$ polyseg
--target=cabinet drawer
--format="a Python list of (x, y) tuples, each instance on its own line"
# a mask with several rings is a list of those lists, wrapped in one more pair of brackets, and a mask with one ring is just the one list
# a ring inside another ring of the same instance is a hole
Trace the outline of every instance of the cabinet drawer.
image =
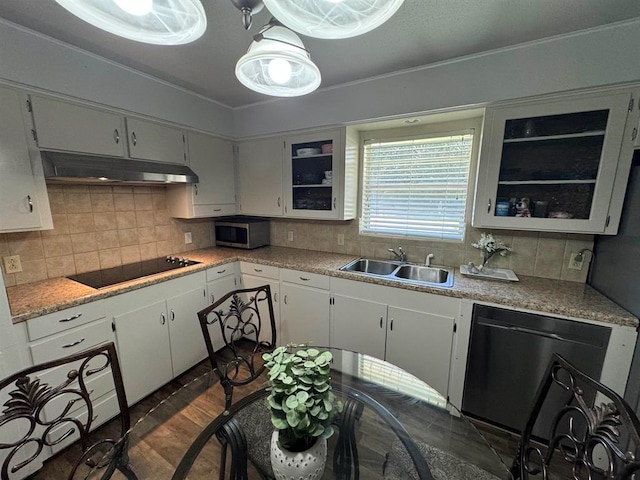
[(308, 286), (325, 290), (329, 290), (330, 286), (330, 277), (324, 275), (312, 273), (293, 270), (287, 270), (283, 269), (280, 273), (281, 277), (281, 281), (291, 283)]
[(98, 319), (106, 316), (106, 308), (104, 302), (98, 301), (56, 312), (32, 319), (27, 321), (27, 329), (29, 340), (31, 341), (91, 322)]
[(235, 204), (222, 204), (208, 205), (194, 205), (194, 215), (196, 218), (207, 217), (211, 217), (232, 215), (236, 213), (236, 208)]
[[(117, 396), (114, 392), (98, 400), (93, 406), (93, 422), (91, 426), (91, 431), (111, 418), (118, 414), (118, 407)], [(54, 454), (58, 452), (75, 441), (79, 439), (79, 433), (72, 422), (62, 424), (55, 428), (49, 433), (48, 440), (53, 442), (65, 435), (71, 428), (74, 432), (58, 444), (50, 446)], [(74, 417), (79, 419), (84, 424), (87, 419), (87, 410), (86, 407), (78, 411)]]
[(225, 277), (229, 275), (235, 275), (235, 266), (234, 262), (229, 264), (225, 264), (215, 267), (206, 270), (206, 281), (209, 282)]
[(107, 341), (111, 340), (111, 333), (109, 327), (109, 323), (104, 319), (79, 327), (58, 335), (30, 344), (30, 348), (34, 364), (41, 363), (74, 354)]
[(280, 279), (279, 278), (279, 268), (277, 267), (245, 262), (241, 262), (240, 265), (241, 273), (244, 275), (250, 275), (268, 278), (276, 280)]

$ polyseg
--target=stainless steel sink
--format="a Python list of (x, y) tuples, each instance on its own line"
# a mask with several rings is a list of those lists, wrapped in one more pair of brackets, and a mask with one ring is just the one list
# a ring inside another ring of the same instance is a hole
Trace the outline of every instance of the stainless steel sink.
[(451, 287), (453, 284), (453, 269), (440, 267), (436, 267), (365, 258), (360, 258), (349, 263), (340, 268), (340, 270), (350, 272), (362, 274), (394, 281), (440, 287)]
[(449, 271), (442, 268), (436, 267), (413, 265), (402, 265), (394, 274), (397, 278), (422, 282), (442, 284), (447, 283), (450, 275)]
[(400, 264), (396, 262), (368, 259), (358, 259), (340, 268), (341, 270), (346, 271), (379, 275), (388, 275), (394, 272)]

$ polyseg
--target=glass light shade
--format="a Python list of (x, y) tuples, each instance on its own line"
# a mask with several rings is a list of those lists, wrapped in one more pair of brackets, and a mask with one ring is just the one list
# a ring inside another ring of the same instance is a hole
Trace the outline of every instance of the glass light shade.
[(321, 81), (321, 75), (317, 66), (313, 63), (300, 38), (293, 31), (281, 26), (273, 26), (263, 31), (264, 37), (259, 41), (253, 41), (247, 53), (238, 60), (235, 71), (236, 76), (241, 83), (250, 89), (268, 95), (282, 97), (291, 97), (305, 95), (317, 89)]
[(272, 15), (283, 24), (301, 34), (312, 37), (330, 39), (348, 38), (365, 33), (376, 28), (393, 16), (405, 0), (263, 0), (265, 5)]
[(155, 0), (151, 1), (131, 0), (55, 0), (60, 5), (83, 20), (97, 27), (114, 34), (128, 39), (145, 43), (163, 45), (177, 45), (191, 42), (202, 36), (206, 29), (207, 24), (205, 12), (199, 0)]

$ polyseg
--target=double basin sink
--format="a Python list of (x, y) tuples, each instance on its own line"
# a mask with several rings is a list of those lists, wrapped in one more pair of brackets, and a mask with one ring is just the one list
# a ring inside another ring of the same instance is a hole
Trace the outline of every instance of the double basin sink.
[(451, 287), (453, 284), (453, 269), (397, 262), (364, 258), (360, 258), (348, 263), (339, 269), (343, 271), (364, 274), (373, 277), (415, 284), (440, 287)]

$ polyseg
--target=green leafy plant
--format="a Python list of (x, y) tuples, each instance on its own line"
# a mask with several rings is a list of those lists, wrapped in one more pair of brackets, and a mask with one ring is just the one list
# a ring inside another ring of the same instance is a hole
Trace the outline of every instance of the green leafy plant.
[(296, 452), (308, 449), (320, 438), (329, 438), (333, 432), (331, 424), (334, 414), (342, 411), (342, 402), (336, 400), (331, 388), (330, 365), (333, 357), (330, 351), (322, 351), (302, 345), (291, 344), (277, 348), (271, 353), (264, 354), (265, 365), (269, 371), (270, 391), (268, 398), (271, 414), (271, 421), (275, 428), (279, 430), (279, 442), (281, 447), (287, 450)]

